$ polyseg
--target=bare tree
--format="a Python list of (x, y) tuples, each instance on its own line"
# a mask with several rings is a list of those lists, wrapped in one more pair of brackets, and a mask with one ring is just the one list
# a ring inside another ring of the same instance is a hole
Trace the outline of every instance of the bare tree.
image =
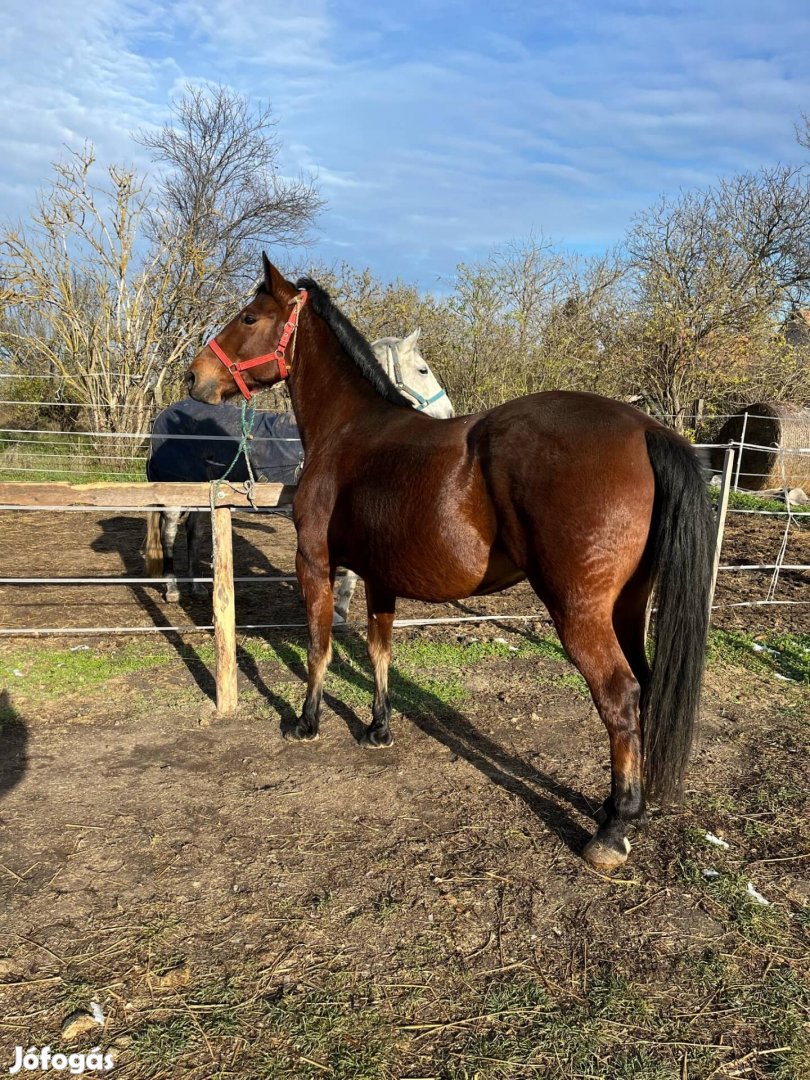
[[(95, 162), (92, 148), (86, 147), (55, 167), (57, 176), (50, 190), (44, 194), (28, 228), (9, 229), (2, 237), (5, 282), (2, 342), (17, 371), (61, 376), (59, 394), (83, 406), (96, 432), (144, 432), (167, 375), (160, 324), (162, 307), (173, 300), (171, 277), (161, 260), (162, 248), (138, 259), (137, 245), (146, 204), (143, 189), (133, 171), (112, 166), (97, 183), (92, 180)], [(183, 338), (173, 341), (171, 356), (179, 356), (188, 346), (195, 329), (190, 326)]]
[(237, 304), (255, 270), (259, 245), (300, 240), (321, 203), (310, 183), (282, 181), (278, 175), (278, 147), (267, 110), (253, 117), (246, 101), (226, 89), (193, 90), (175, 106), (176, 125), (142, 137), (161, 164), (160, 176), (152, 189), (132, 169), (114, 166), (99, 170), (89, 145), (56, 166), (54, 183), (43, 195), (28, 227), (11, 228), (0, 236), (0, 258), (3, 285), (0, 294), (0, 347), (17, 370), (60, 375), (64, 397), (85, 406), (94, 431), (144, 433), (164, 394), (209, 329)]
[(462, 409), (488, 408), (512, 397), (543, 390), (564, 388), (613, 391), (612, 370), (604, 355), (622, 267), (613, 255), (587, 261), (557, 250), (541, 238), (533, 236), (493, 253), (482, 263), (458, 266), (453, 291), (447, 301), (448, 334), (437, 366)]
[(141, 131), (136, 138), (150, 150), (159, 174), (148, 216), (148, 232), (153, 245), (160, 245), (166, 236), (173, 240), (162, 256), (176, 284), (176, 304), (164, 308), (162, 326), (168, 340), (183, 333), (182, 324), (215, 324), (256, 278), (261, 248), (301, 244), (322, 204), (311, 178), (285, 179), (280, 172), (280, 146), (269, 107), (253, 112), (246, 98), (223, 86), (192, 87), (174, 104), (171, 122), (156, 131)]
[(792, 380), (783, 376), (794, 367), (778, 330), (788, 305), (806, 295), (810, 285), (810, 184), (804, 171), (782, 166), (730, 179), (707, 191), (681, 194), (676, 200), (666, 200), (639, 216), (627, 242), (633, 269), (636, 377), (639, 388), (649, 395), (657, 409), (683, 427), (692, 402), (700, 397), (728, 400), (751, 382), (752, 371), (761, 372), (754, 382), (770, 382), (789, 394)]

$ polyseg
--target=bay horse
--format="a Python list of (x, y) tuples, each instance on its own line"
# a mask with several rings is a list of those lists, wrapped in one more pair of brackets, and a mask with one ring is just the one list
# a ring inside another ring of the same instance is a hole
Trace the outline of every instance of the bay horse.
[[(153, 422), (146, 471), (149, 482), (206, 482), (227, 477), (237, 484), (250, 479), (244, 455), (238, 452), (243, 419), (241, 410), (233, 406), (212, 406), (186, 397), (161, 410)], [(370, 344), (376, 358), (401, 392), (407, 396), (415, 409), (443, 419), (455, 415), (453, 404), (418, 348), (419, 327), (404, 337), (384, 337)], [(167, 602), (177, 603), (181, 592), (174, 573), (174, 557), (181, 523), (185, 525), (188, 577), (201, 577), (199, 559), (203, 513), (167, 509), (148, 513), (145, 547), (146, 576), (167, 578), (164, 595)], [(257, 480), (295, 485), (303, 454), (294, 412), (255, 411), (249, 450), (252, 472)], [(358, 577), (349, 570), (338, 581), (335, 593), (335, 624), (346, 622)], [(207, 597), (208, 591), (203, 583), (193, 580), (190, 590), (195, 597)]]
[[(499, 591), (527, 578), (552, 618), (564, 648), (585, 679), (610, 741), (611, 789), (583, 855), (592, 867), (609, 872), (628, 859), (630, 826), (644, 823), (645, 795), (668, 799), (680, 794), (697, 717), (708, 628), (714, 525), (701, 467), (687, 440), (629, 405), (588, 393), (558, 391), (529, 395), (474, 415), (438, 421), (414, 410), (378, 366), (366, 341), (311, 278), (288, 282), (264, 256), (264, 278), (254, 297), (194, 359), (186, 375), (189, 394), (210, 404), (287, 378), (306, 457), (293, 509), (297, 538), (296, 571), (305, 601), (310, 636), (306, 698), (300, 718), (284, 732), (287, 738), (306, 741), (317, 738), (324, 674), (330, 659), (334, 578), (338, 565), (348, 566), (365, 581), (368, 613), (368, 652), (374, 673), (372, 721), (363, 738), (369, 748), (392, 743), (387, 683), (396, 597), (442, 602)], [(654, 659), (649, 665), (645, 648), (646, 613), (653, 586), (658, 585)]]

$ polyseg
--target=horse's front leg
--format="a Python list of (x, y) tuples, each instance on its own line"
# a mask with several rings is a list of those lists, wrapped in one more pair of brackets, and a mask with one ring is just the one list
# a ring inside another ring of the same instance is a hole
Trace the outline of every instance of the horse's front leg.
[(396, 600), (395, 596), (366, 582), (368, 621), (367, 647), (374, 674), (375, 689), (372, 710), (372, 723), (363, 735), (362, 744), (370, 748), (382, 748), (390, 746), (394, 742), (390, 727), (391, 710), (388, 692), (388, 677), (391, 654), (391, 642)]
[(331, 639), (333, 608), (333, 572), (330, 566), (328, 552), (325, 541), (310, 545), (300, 537), (296, 559), (296, 571), (306, 607), (310, 639), (308, 654), (308, 674), (307, 693), (301, 716), (296, 724), (286, 728), (283, 733), (287, 740), (310, 741), (318, 738), (320, 711), (324, 678), (331, 656)]

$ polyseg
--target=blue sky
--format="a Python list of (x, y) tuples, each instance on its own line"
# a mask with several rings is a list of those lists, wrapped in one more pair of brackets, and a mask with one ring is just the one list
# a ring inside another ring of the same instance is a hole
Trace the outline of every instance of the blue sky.
[(327, 205), (314, 236), (311, 258), (325, 263), (341, 259), (432, 288), (450, 279), (454, 266), (533, 231), (586, 252), (618, 243), (633, 215), (665, 192), (707, 184), (723, 175), (783, 160), (801, 160), (793, 126), (810, 105), (810, 6), (792, 0), (664, 3), (500, 3), (411, 0), (407, 3), (311, 0), (303, 5), (195, 0), (5, 0), (0, 72), (3, 108), (0, 112), (0, 215), (24, 217), (54, 158), (91, 138), (101, 159), (147, 164), (128, 132), (166, 120), (169, 100), (189, 81), (218, 80), (274, 106), (286, 173), (314, 172)]

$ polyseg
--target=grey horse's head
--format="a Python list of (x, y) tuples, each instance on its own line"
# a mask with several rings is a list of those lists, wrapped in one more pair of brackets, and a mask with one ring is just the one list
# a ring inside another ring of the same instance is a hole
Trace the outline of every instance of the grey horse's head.
[(419, 327), (404, 338), (384, 337), (372, 343), (372, 348), (382, 367), (400, 391), (412, 401), (415, 408), (437, 418), (449, 418), (454, 416), (455, 412), (450, 399), (420, 352), (418, 346), (420, 332)]

